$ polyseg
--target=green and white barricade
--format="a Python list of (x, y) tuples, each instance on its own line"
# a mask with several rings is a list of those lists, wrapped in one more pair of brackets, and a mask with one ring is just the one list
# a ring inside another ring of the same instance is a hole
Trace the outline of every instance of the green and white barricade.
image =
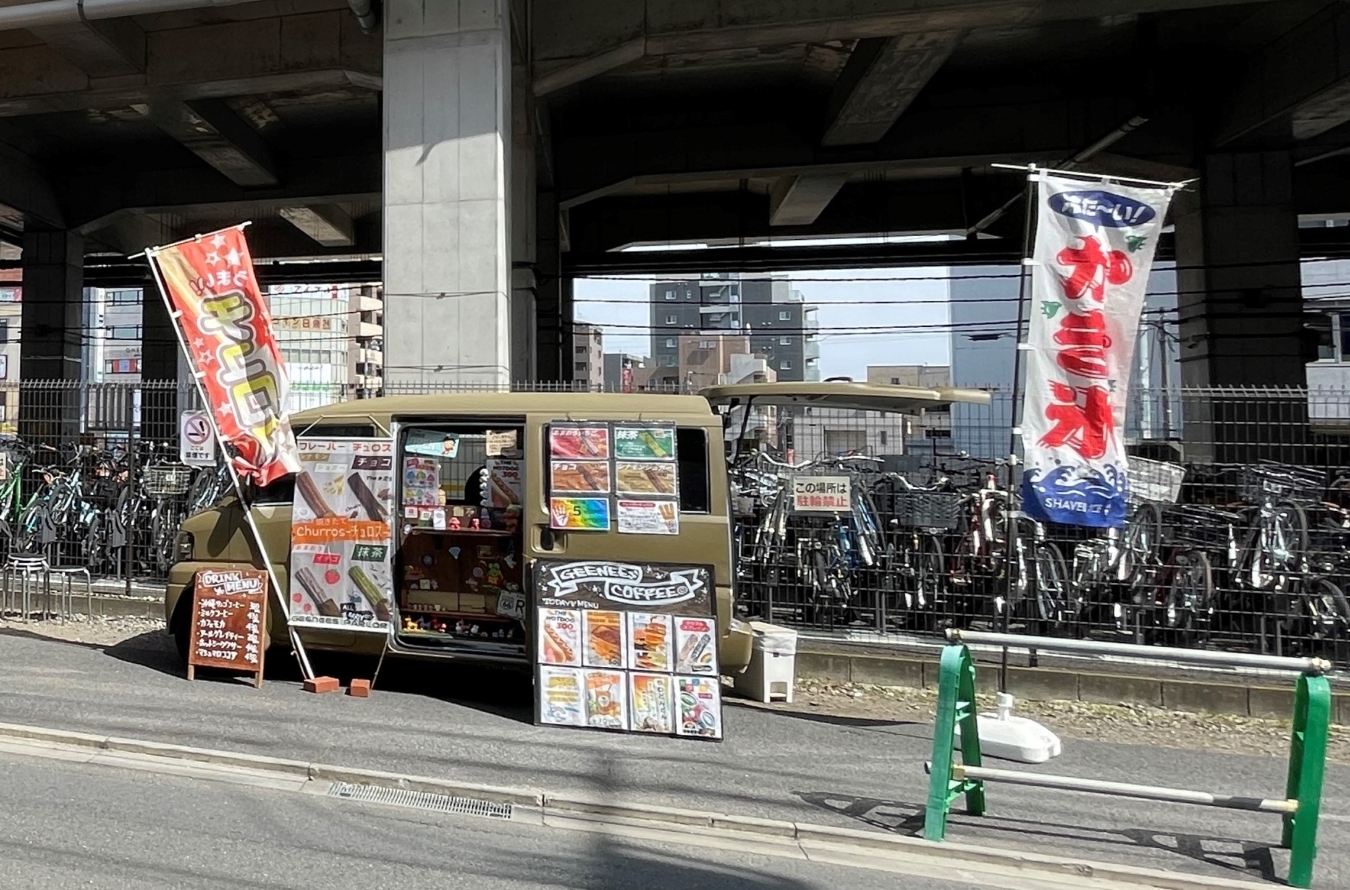
[(1320, 659), (1243, 655), (1150, 647), (1147, 652), (1149, 660), (1253, 666), (1298, 671), (1285, 797), (1269, 799), (1084, 779), (1017, 770), (992, 769), (983, 767), (975, 702), (975, 666), (966, 642), (1039, 650), (1114, 653), (1119, 644), (962, 631), (948, 634), (961, 642), (944, 647), (941, 658), (939, 690), (923, 837), (932, 842), (946, 838), (948, 818), (954, 804), (964, 796), (967, 815), (980, 816), (986, 813), (986, 781), (1131, 798), (1280, 814), (1283, 821), (1281, 845), (1291, 851), (1288, 885), (1308, 889), (1312, 884), (1332, 701), (1330, 685), (1324, 674), (1331, 666)]

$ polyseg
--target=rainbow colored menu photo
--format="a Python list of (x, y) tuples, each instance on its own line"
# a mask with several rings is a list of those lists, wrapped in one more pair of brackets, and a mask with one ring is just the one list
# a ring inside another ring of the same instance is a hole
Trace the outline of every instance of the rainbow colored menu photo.
[(608, 531), (611, 525), (610, 500), (606, 497), (588, 498), (553, 497), (550, 500), (550, 524), (553, 529), (579, 531)]

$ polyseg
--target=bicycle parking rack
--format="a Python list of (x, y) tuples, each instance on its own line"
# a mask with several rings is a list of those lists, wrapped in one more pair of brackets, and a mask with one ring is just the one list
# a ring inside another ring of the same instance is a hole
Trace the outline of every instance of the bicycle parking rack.
[[(1297, 672), (1285, 798), (1269, 799), (1084, 779), (1039, 773), (985, 768), (982, 764), (975, 699), (975, 666), (966, 642), (1024, 649), (1103, 654), (1140, 654), (1136, 648), (1111, 643), (952, 630), (941, 655), (939, 691), (931, 762), (926, 765), (930, 778), (923, 836), (930, 841), (944, 841), (951, 806), (964, 795), (969, 816), (986, 814), (985, 782), (995, 782), (1140, 799), (1280, 814), (1283, 822), (1281, 845), (1291, 851), (1289, 886), (1311, 888), (1331, 710), (1331, 686), (1324, 675), (1331, 665), (1317, 658), (1289, 658), (1152, 647), (1147, 650), (1147, 658), (1196, 664), (1255, 667)], [(955, 757), (959, 724), (960, 762)]]

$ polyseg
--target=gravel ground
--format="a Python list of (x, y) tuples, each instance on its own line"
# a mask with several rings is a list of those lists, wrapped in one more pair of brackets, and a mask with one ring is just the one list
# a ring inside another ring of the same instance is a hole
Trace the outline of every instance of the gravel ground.
[[(1284, 758), (1288, 750), (1288, 726), (1287, 722), (1222, 715), (1199, 714), (1132, 705), (1102, 705), (1077, 702), (1018, 702), (1015, 713), (1040, 720), (1063, 737)], [(798, 683), (793, 704), (737, 702), (769, 711), (816, 714), (836, 718), (885, 721), (931, 721), (937, 690), (803, 681)], [(111, 646), (136, 638), (136, 644), (149, 650), (172, 652), (173, 646), (169, 636), (152, 634), (163, 629), (163, 622), (154, 619), (80, 617), (63, 624), (48, 622), (23, 623), (0, 620), (0, 627), (15, 627), (49, 638), (100, 646)], [(1332, 727), (1328, 758), (1350, 764), (1350, 727)], [(980, 697), (981, 709), (993, 709), (993, 697)]]

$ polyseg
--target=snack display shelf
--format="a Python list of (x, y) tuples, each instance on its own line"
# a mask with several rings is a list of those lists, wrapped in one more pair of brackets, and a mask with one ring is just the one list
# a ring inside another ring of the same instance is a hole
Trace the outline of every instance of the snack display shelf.
[(407, 530), (408, 535), (423, 534), (450, 535), (462, 535), (476, 537), (509, 537), (518, 536), (518, 532), (501, 529), (480, 529), (476, 530), (463, 528), (457, 529), (439, 529), (428, 527), (414, 526)]

